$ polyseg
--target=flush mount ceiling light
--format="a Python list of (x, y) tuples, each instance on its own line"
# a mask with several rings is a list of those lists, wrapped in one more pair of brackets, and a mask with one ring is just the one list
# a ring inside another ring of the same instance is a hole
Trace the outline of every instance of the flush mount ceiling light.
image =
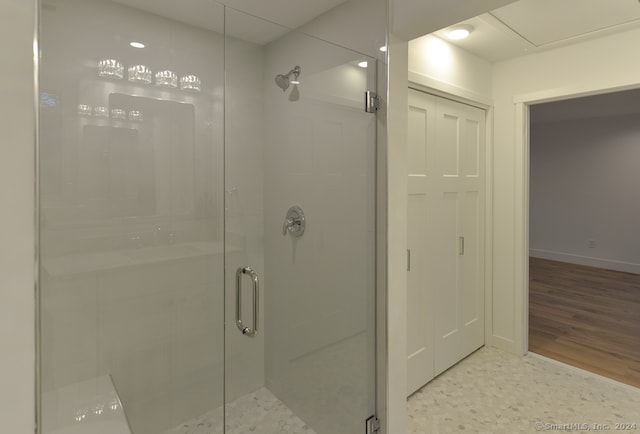
[(387, 46), (386, 45), (381, 47), (380, 46), (379, 51), (384, 52), (388, 51), (387, 50)]
[(362, 68), (367, 68), (368, 66), (368, 62), (366, 61), (362, 61), (358, 63), (358, 66)]
[(130, 46), (136, 48), (144, 48), (145, 46), (145, 44), (140, 42), (132, 41), (134, 42), (130, 42)]
[(456, 40), (467, 38), (474, 29), (472, 25), (464, 24), (463, 25), (459, 25), (451, 28), (445, 33), (449, 39)]

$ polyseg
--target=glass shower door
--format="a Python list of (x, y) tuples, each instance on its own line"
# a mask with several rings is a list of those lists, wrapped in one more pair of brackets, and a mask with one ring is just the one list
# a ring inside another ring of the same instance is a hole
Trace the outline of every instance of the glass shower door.
[(263, 434), (290, 433), (344, 434), (365, 432), (365, 420), (375, 412), (375, 115), (364, 112), (364, 92), (374, 86), (375, 59), (227, 8), (225, 48), (225, 282), (226, 286), (225, 371), (225, 424), (227, 433), (257, 432)]
[(375, 59), (227, 8), (211, 0), (152, 1), (132, 0), (42, 0), (40, 13), (39, 244), (40, 433), (207, 434), (253, 432), (261, 434), (341, 434), (362, 432), (375, 407), (375, 115), (364, 112), (364, 92), (375, 84)]

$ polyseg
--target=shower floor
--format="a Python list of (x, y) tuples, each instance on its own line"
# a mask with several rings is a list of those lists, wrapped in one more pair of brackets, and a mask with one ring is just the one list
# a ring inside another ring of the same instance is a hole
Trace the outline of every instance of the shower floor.
[[(263, 434), (315, 434), (315, 432), (300, 419), (283, 403), (264, 387), (254, 392), (246, 395), (227, 405), (227, 425), (226, 434), (258, 433)], [(164, 434), (222, 434), (222, 425), (223, 415), (221, 409), (216, 409), (183, 423), (177, 427), (165, 432)]]

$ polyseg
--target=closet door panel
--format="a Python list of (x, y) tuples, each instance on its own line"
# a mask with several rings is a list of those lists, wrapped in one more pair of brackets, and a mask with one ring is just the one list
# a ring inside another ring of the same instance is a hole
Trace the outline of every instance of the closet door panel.
[(412, 267), (408, 275), (407, 308), (407, 355), (408, 362), (407, 369), (407, 395), (411, 394), (417, 390), (433, 378), (433, 335), (426, 331), (433, 329), (433, 316), (427, 313), (432, 303), (429, 292), (426, 290), (428, 275), (425, 268), (427, 247), (426, 232), (426, 198), (424, 194), (411, 194), (408, 199), (408, 229), (409, 233), (408, 246), (411, 252), (411, 261)]
[(461, 300), (462, 320), (464, 327), (473, 326), (473, 323), (479, 320), (484, 309), (483, 304), (483, 300), (479, 298), (484, 284), (482, 274), (482, 253), (479, 249), (480, 245), (479, 238), (482, 229), (479, 224), (481, 221), (481, 208), (479, 193), (474, 191), (464, 193), (463, 234), (464, 232), (464, 253), (461, 257), (462, 273), (462, 295)]
[(481, 147), (483, 142), (480, 137), (481, 127), (479, 120), (466, 118), (464, 122), (464, 134), (462, 158), (462, 172), (465, 177), (479, 177), (481, 172), (480, 157), (482, 155), (482, 151)]
[(463, 282), (462, 283), (463, 292), (462, 301), (462, 317), (465, 339), (461, 351), (461, 358), (466, 356), (484, 344), (484, 263), (485, 191), (485, 172), (484, 168), (485, 154), (485, 112), (477, 108), (466, 106), (461, 106), (464, 111), (462, 164), (464, 178), (461, 182), (461, 193), (464, 198), (461, 218), (462, 224), (461, 233), (464, 238), (464, 253), (461, 257)]
[(460, 307), (461, 298), (460, 263), (457, 259), (459, 246), (459, 230), (460, 200), (458, 192), (444, 192), (437, 196), (440, 200), (432, 200), (428, 222), (428, 231), (432, 234), (431, 241), (428, 246), (428, 291), (432, 293), (434, 301), (435, 323), (434, 329), (435, 335), (434, 355), (435, 375), (439, 374), (457, 361), (459, 352), (460, 343), (463, 338), (461, 334)]
[(429, 205), (428, 193), (426, 188), (432, 173), (432, 155), (435, 150), (429, 147), (435, 142), (435, 105), (433, 96), (418, 92), (410, 92), (408, 115), (410, 127), (408, 145), (409, 166), (408, 183), (409, 194), (408, 199), (408, 248), (411, 253), (407, 257), (409, 272), (408, 270), (407, 306), (407, 376), (407, 395), (412, 394), (434, 377), (433, 363), (434, 351), (433, 345), (434, 337), (433, 333), (434, 321), (432, 293), (428, 291), (429, 275), (427, 268), (428, 234), (427, 216)]

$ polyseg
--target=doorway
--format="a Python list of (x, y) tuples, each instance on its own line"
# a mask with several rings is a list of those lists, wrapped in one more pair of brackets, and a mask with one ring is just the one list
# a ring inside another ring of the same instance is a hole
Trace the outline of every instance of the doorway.
[(637, 195), (635, 162), (640, 158), (637, 103), (640, 92), (632, 90), (534, 105), (530, 107), (529, 288), (529, 350), (633, 386), (640, 385), (640, 347), (637, 337), (640, 330), (640, 284), (638, 246), (640, 242), (633, 229), (640, 216), (640, 212), (633, 197)]

